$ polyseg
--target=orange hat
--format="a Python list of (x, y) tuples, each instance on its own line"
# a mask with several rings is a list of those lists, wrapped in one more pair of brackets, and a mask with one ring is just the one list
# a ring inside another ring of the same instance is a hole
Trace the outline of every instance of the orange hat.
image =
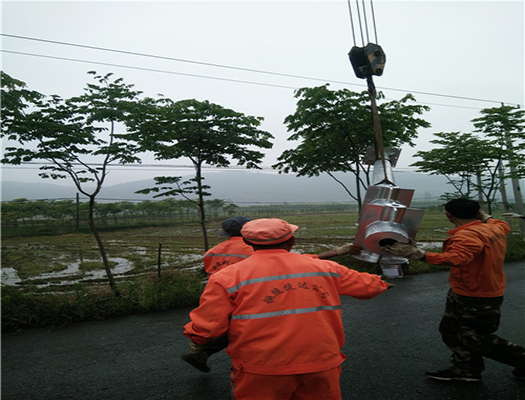
[(272, 245), (281, 243), (286, 241), (293, 237), (295, 232), (298, 228), (298, 226), (290, 224), (283, 220), (274, 218), (268, 219), (259, 219), (246, 222), (241, 229), (241, 233), (244, 239), (252, 244), (261, 245)]

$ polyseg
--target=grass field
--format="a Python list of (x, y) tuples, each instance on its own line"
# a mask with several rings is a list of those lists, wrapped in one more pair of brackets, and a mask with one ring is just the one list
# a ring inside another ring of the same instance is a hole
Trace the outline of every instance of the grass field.
[[(128, 265), (125, 275), (132, 276), (139, 274), (158, 271), (159, 257), (159, 246), (161, 246), (160, 260), (161, 271), (182, 270), (201, 267), (201, 257), (204, 252), (204, 246), (200, 226), (197, 222), (185, 222), (177, 225), (165, 227), (151, 227), (136, 229), (127, 229), (102, 232), (102, 236), (109, 258)], [(92, 234), (88, 233), (48, 236), (3, 237), (1, 258), (3, 271), (11, 267), (19, 278), (18, 285), (35, 283), (35, 277), (44, 276), (43, 280), (48, 282), (52, 280), (53, 274), (59, 276), (73, 264), (78, 264), (78, 274), (69, 276), (71, 281), (77, 281), (80, 276), (94, 270), (103, 270), (99, 250)], [(350, 242), (355, 237), (358, 214), (354, 213), (327, 213), (263, 216), (282, 218), (291, 223), (298, 225), (296, 251), (316, 254)], [(434, 243), (443, 241), (452, 227), (441, 212), (431, 212), (427, 211), (419, 228), (416, 241)], [(218, 236), (222, 219), (208, 222), (209, 245), (211, 247), (224, 239)], [(339, 262), (352, 264), (352, 259), (342, 257)], [(437, 251), (440, 245), (434, 246)], [(68, 279), (59, 279), (63, 282)], [(113, 261), (114, 266), (118, 263)]]
[[(167, 227), (152, 227), (101, 232), (109, 259), (126, 260), (130, 267), (125, 275), (131, 276), (151, 271), (157, 272), (159, 257), (159, 246), (161, 246), (161, 271), (182, 270), (200, 266), (204, 247), (200, 226), (195, 222), (187, 222)], [(52, 283), (53, 275), (59, 276), (73, 264), (78, 263), (78, 272), (69, 276), (70, 281), (77, 281), (81, 276), (92, 270), (103, 269), (98, 248), (93, 235), (89, 233), (80, 233), (51, 236), (4, 237), (2, 241), (2, 267), (14, 269), (21, 285), (45, 281)], [(323, 214), (306, 214), (278, 216), (300, 227), (296, 234), (297, 240), (296, 250), (300, 252), (317, 253), (351, 242), (356, 232), (357, 213), (325, 213)], [(438, 241), (446, 237), (446, 219), (428, 213), (418, 235), (424, 240)], [(213, 246), (224, 239), (218, 236), (221, 220), (213, 220), (208, 223), (209, 246)], [(34, 280), (42, 275), (40, 281)]]

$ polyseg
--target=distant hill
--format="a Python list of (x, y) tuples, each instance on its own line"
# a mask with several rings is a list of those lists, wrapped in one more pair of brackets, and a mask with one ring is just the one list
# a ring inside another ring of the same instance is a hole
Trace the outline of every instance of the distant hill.
[[(222, 172), (208, 173), (205, 177), (205, 183), (210, 186), (212, 195), (210, 199), (214, 198), (228, 200), (240, 205), (244, 203), (300, 203), (351, 202), (352, 200), (340, 184), (326, 174), (312, 178), (300, 177), (290, 174), (280, 174), (246, 171), (226, 170)], [(19, 198), (25, 198), (30, 200), (43, 199), (76, 199), (76, 191), (73, 185), (67, 186), (54, 184), (43, 180), (38, 183), (21, 183), (10, 181), (2, 182), (2, 201), (7, 201)], [(441, 194), (451, 190), (444, 177), (412, 172), (395, 172), (394, 175), (397, 185), (402, 188), (415, 189), (414, 199), (420, 199), (431, 200), (439, 198)], [(98, 197), (98, 201), (132, 201), (153, 200), (152, 195), (142, 195), (133, 193), (141, 189), (153, 187), (154, 183), (152, 179), (123, 183), (104, 187)], [(337, 174), (336, 178), (353, 188), (353, 176), (349, 174)]]

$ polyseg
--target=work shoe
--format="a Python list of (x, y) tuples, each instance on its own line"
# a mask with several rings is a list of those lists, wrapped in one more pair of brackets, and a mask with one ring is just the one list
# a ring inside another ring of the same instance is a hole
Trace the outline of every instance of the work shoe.
[(525, 369), (521, 369), (517, 368), (512, 371), (512, 372), (516, 379), (525, 380)]
[(210, 371), (210, 369), (207, 364), (208, 356), (205, 352), (189, 352), (182, 355), (181, 358), (188, 363), (197, 369), (201, 371), (206, 373)]
[(432, 379), (444, 381), (451, 381), (472, 382), (481, 382), (481, 374), (467, 374), (461, 373), (463, 374), (453, 372), (449, 369), (439, 371), (435, 372), (426, 372), (427, 376)]

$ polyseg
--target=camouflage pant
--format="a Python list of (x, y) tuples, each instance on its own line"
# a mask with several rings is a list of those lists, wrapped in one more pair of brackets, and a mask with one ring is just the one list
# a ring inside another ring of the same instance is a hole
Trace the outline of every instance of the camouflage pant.
[(450, 360), (456, 373), (481, 373), (484, 369), (483, 357), (489, 358), (502, 363), (521, 368), (525, 368), (525, 348), (519, 346), (503, 339), (494, 334), (499, 327), (503, 297), (487, 298), (470, 297), (458, 295), (451, 290), (447, 294), (446, 309), (439, 328), (443, 341), (452, 352)]

